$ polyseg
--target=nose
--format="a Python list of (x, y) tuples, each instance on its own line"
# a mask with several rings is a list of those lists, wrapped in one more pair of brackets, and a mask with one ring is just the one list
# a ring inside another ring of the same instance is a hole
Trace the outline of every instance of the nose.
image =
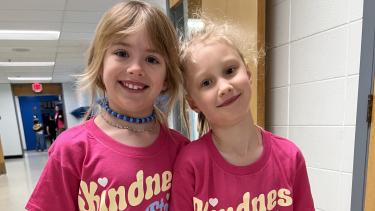
[(135, 60), (133, 61), (129, 64), (129, 65), (126, 70), (127, 73), (131, 75), (144, 76), (144, 71), (142, 66), (140, 62)]
[(220, 81), (219, 96), (222, 97), (233, 91), (233, 87), (230, 82), (226, 80), (222, 80)]

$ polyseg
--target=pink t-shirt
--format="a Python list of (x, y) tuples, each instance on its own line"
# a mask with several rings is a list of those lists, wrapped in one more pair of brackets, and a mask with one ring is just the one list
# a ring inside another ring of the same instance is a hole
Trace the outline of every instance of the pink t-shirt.
[(168, 210), (173, 167), (175, 159), (181, 148), (189, 141), (177, 132), (162, 126), (158, 137), (151, 146), (143, 148), (131, 147), (117, 142), (103, 132), (92, 119), (82, 124), (68, 130), (60, 135), (49, 151), (49, 158), (36, 186), (26, 206), (27, 210), (65, 211), (82, 210), (150, 210)]
[(270, 210), (279, 211), (314, 211), (314, 206), (309, 184), (305, 161), (299, 149), (291, 142), (283, 138), (274, 135), (266, 131), (262, 131), (263, 147), (263, 151), (261, 157), (255, 162), (247, 166), (236, 166), (229, 163), (223, 158), (212, 141), (212, 136), (211, 132), (205, 135), (197, 141), (193, 142), (183, 149), (176, 161), (172, 186), (171, 211), (255, 211), (253, 210), (262, 211)]

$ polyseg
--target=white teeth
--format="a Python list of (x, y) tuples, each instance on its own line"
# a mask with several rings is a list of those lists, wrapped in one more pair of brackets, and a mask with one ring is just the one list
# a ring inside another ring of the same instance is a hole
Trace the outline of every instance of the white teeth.
[(139, 90), (137, 89), (142, 89), (142, 86), (140, 86), (128, 83), (125, 83), (125, 86), (130, 89)]

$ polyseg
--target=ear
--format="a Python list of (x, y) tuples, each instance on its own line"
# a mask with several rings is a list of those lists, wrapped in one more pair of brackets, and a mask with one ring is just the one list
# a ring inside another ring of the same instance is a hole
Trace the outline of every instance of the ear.
[(195, 101), (188, 95), (186, 95), (186, 98), (190, 107), (191, 107), (191, 110), (192, 108), (195, 112), (200, 113), (200, 111), (196, 105)]

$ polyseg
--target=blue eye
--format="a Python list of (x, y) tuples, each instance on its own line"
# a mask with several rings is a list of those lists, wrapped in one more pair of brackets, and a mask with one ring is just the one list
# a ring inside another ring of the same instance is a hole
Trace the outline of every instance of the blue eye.
[(210, 80), (203, 80), (201, 83), (201, 87), (207, 87), (211, 85), (212, 83), (212, 81)]
[(115, 52), (113, 53), (119, 57), (126, 58), (124, 57), (129, 57), (129, 55), (127, 51), (123, 50), (118, 50)]
[(147, 56), (149, 57), (145, 57), (147, 58), (145, 59), (147, 63), (154, 64), (159, 64), (160, 63), (156, 57), (152, 56)]

